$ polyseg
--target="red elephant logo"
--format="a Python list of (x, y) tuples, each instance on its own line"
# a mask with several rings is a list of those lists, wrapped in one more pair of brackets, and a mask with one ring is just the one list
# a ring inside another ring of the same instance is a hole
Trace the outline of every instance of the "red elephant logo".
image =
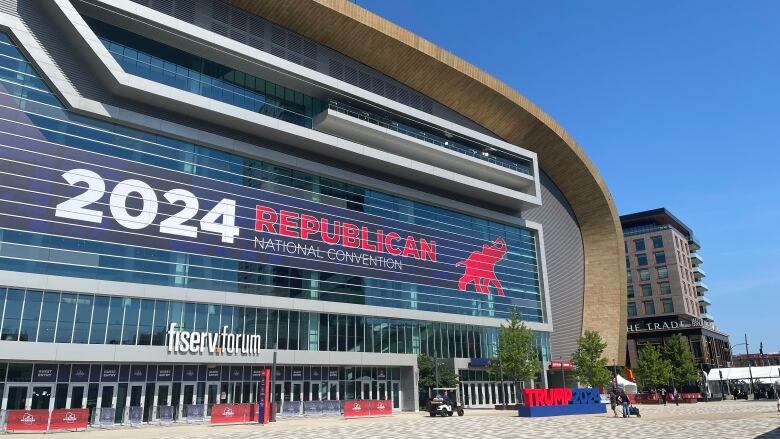
[(494, 270), (496, 263), (503, 259), (507, 251), (506, 243), (503, 238), (499, 237), (490, 245), (483, 245), (482, 251), (475, 251), (471, 253), (467, 259), (456, 263), (455, 266), (466, 266), (465, 272), (459, 280), (458, 285), (459, 290), (466, 291), (468, 284), (473, 282), (477, 293), (485, 294), (489, 294), (489, 287), (491, 283), (496, 287), (498, 295), (503, 296), (504, 292), (500, 282), (497, 278)]

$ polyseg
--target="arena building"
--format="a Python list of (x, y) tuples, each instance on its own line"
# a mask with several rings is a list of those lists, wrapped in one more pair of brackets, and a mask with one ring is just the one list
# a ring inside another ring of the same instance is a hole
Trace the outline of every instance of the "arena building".
[(0, 5), (0, 377), (1, 408), (114, 408), (117, 422), (123, 422), (129, 407), (143, 407), (144, 421), (154, 421), (160, 406), (206, 405), (256, 400), (259, 373), (278, 361), (272, 393), (281, 412), (306, 400), (390, 399), (395, 410), (417, 410), (417, 357), (420, 353), (445, 360), (457, 370), (467, 407), (490, 406), (515, 395), (508, 383), (502, 390), (483, 368), (496, 351), (497, 330), (514, 308), (535, 334), (545, 370), (553, 357), (570, 356), (583, 330), (598, 330), (608, 343), (607, 357), (621, 359), (626, 349), (626, 278), (620, 222), (606, 185), (584, 152), (560, 126), (521, 95), (477, 68), (409, 32), (347, 1), (137, 0), (1, 0)]

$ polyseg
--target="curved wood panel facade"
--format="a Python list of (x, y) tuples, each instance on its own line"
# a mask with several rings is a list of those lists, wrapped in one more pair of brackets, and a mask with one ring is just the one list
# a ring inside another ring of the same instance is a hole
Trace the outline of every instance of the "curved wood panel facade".
[[(583, 306), (583, 330), (598, 330), (608, 343), (606, 357), (623, 365), (626, 349), (626, 270), (622, 232), (616, 208), (606, 185), (596, 168), (573, 138), (547, 114), (515, 90), (471, 64), (397, 25), (345, 0), (226, 0), (231, 4), (277, 23), (342, 53), (395, 79), (464, 115), (509, 142), (536, 152), (540, 166), (556, 184), (572, 206), (581, 230), (585, 259), (585, 286)], [(556, 321), (553, 313), (553, 325), (563, 325), (567, 322)]]

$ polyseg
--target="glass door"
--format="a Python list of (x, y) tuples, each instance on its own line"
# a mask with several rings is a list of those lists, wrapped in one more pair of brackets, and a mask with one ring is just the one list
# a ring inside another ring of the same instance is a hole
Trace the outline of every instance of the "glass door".
[[(142, 402), (144, 398), (144, 386), (137, 384), (132, 384), (130, 388), (129, 407), (138, 407), (142, 406)], [(141, 417), (143, 421), (143, 413)]]
[(116, 407), (116, 384), (101, 384), (97, 403), (98, 407), (103, 408), (109, 408)]
[(400, 383), (396, 382), (392, 382), (392, 392), (393, 408), (396, 409), (400, 409), (400, 397), (401, 399)]
[[(117, 384), (113, 383), (109, 384), (105, 384), (101, 383), (99, 389), (97, 401), (97, 405), (100, 409), (100, 413), (101, 419), (105, 409), (112, 408), (116, 408), (117, 392)], [(116, 419), (116, 412), (115, 417)]]
[(124, 422), (128, 396), (128, 383), (122, 383), (118, 385), (116, 401), (115, 423), (120, 424)]
[(155, 420), (159, 419), (159, 407), (171, 405), (170, 398), (170, 384), (159, 384), (159, 382), (156, 386), (156, 391), (154, 399), (154, 404), (155, 408), (154, 413), (154, 418)]
[(190, 405), (194, 404), (194, 393), (195, 385), (193, 384), (185, 384), (184, 387), (183, 395), (183, 399), (182, 403), (185, 405)]
[(232, 394), (230, 395), (230, 399), (232, 403), (242, 403), (241, 398), (242, 394), (241, 389), (241, 383), (239, 382), (234, 382), (232, 386)]
[(86, 384), (71, 384), (68, 393), (67, 408), (72, 409), (79, 409), (85, 407), (85, 403), (84, 399), (86, 394)]
[(30, 392), (29, 385), (12, 385), (14, 384), (8, 386), (6, 396), (4, 399), (3, 409), (7, 410), (26, 409), (28, 406), (28, 396)]
[(211, 417), (212, 406), (218, 402), (218, 390), (219, 384), (208, 384), (207, 393), (207, 398), (206, 402), (207, 406), (207, 410), (206, 415)]
[(31, 404), (30, 409), (42, 409), (49, 410), (52, 402), (52, 385), (46, 386), (33, 386), (32, 390)]

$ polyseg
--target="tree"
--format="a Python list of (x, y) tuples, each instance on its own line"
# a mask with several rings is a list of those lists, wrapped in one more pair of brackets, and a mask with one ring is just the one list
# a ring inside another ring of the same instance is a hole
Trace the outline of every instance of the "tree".
[(611, 379), (611, 375), (607, 367), (609, 361), (602, 355), (607, 345), (602, 339), (599, 333), (595, 331), (586, 331), (578, 340), (578, 346), (577, 350), (572, 357), (573, 371), (573, 376), (581, 383), (589, 387), (601, 387), (607, 385)]
[[(442, 362), (441, 359), (435, 359), (426, 355), (420, 355), (418, 358), (418, 369), (419, 375), (418, 382), (418, 386), (421, 391), (437, 387), (455, 387), (458, 381), (457, 377), (452, 368)], [(437, 382), (437, 370), (438, 372), (438, 385)]]
[(653, 345), (647, 345), (639, 353), (638, 367), (636, 371), (636, 376), (638, 381), (643, 387), (654, 388), (666, 385), (671, 375), (671, 366), (668, 361), (663, 356), (659, 348)]
[(666, 341), (663, 353), (664, 358), (669, 362), (671, 369), (671, 379), (678, 383), (685, 383), (698, 380), (699, 372), (689, 345), (687, 341), (683, 338), (681, 334), (675, 334)]
[(505, 376), (515, 383), (515, 389), (519, 388), (517, 383), (533, 380), (541, 368), (533, 331), (525, 326), (514, 308), (507, 320), (507, 327), (502, 324), (499, 330), (497, 355), (489, 364), (490, 369), (493, 374), (500, 377), (501, 369)]

